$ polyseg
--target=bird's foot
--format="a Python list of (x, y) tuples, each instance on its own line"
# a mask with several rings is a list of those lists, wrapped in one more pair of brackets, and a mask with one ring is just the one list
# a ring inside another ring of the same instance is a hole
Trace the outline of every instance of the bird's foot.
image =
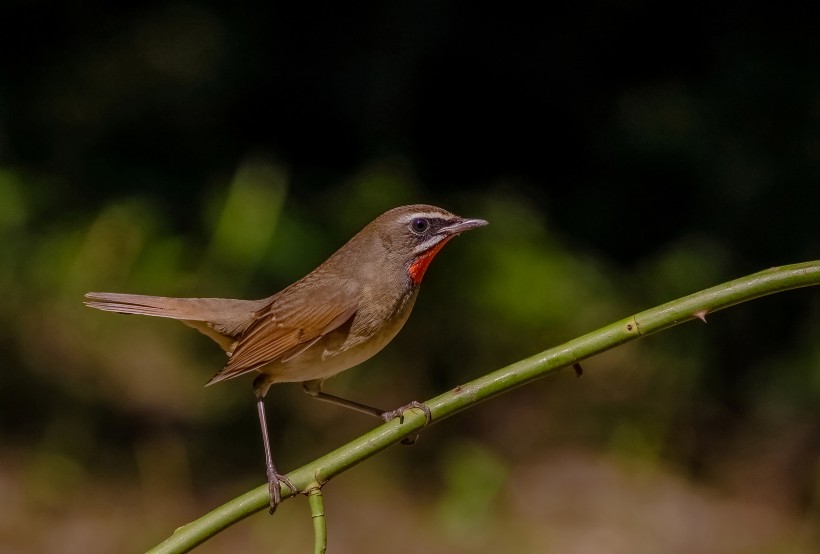
[(281, 483), (285, 484), (294, 495), (298, 490), (286, 475), (276, 473), (275, 469), (271, 468), (268, 468), (267, 476), (270, 499), (270, 504), (269, 513), (273, 515), (281, 499)]
[[(429, 424), (432, 420), (432, 415), (430, 409), (425, 405), (417, 401), (413, 401), (392, 411), (383, 412), (381, 416), (386, 422), (398, 417), (400, 422), (403, 423), (404, 419), (404, 412), (412, 408), (416, 408), (422, 411), (426, 417), (425, 426)], [(400, 442), (405, 445), (411, 445), (415, 443), (418, 438), (418, 433), (415, 436), (405, 438)]]
[(426, 421), (424, 425), (428, 425), (432, 420), (432, 415), (430, 409), (425, 405), (417, 401), (413, 401), (394, 410), (382, 413), (381, 416), (386, 422), (398, 417), (400, 422), (403, 423), (404, 419), (404, 412), (410, 409), (415, 408), (420, 410), (424, 413)]

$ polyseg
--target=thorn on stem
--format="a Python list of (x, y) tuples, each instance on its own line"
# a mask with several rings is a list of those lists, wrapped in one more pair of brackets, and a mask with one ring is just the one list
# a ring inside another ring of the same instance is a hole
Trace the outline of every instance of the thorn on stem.
[(694, 317), (700, 320), (705, 323), (707, 323), (706, 315), (708, 314), (708, 310), (704, 309), (698, 311), (693, 314)]
[(576, 377), (580, 378), (583, 374), (583, 370), (581, 365), (579, 365), (581, 364), (577, 362), (572, 365), (576, 375)]
[(410, 437), (405, 437), (405, 438), (401, 440), (401, 444), (409, 446), (415, 444), (419, 437), (419, 434), (416, 434)]

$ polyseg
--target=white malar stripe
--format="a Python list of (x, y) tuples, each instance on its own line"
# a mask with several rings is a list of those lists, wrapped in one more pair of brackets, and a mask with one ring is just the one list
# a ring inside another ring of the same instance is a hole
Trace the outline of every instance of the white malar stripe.
[(446, 235), (437, 235), (432, 236), (427, 240), (421, 243), (414, 248), (413, 253), (414, 255), (418, 255), (432, 248), (447, 237)]

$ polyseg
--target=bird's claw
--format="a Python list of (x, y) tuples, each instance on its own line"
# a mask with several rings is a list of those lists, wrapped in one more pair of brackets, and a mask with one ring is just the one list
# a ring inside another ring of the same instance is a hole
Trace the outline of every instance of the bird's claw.
[(292, 494), (295, 494), (298, 490), (286, 475), (279, 474), (274, 471), (268, 474), (268, 484), (270, 499), (270, 504), (269, 513), (274, 514), (278, 505), (281, 501), (281, 483), (284, 483), (288, 487)]
[(381, 416), (386, 422), (398, 417), (401, 424), (403, 424), (404, 420), (404, 412), (412, 408), (416, 408), (422, 411), (425, 416), (425, 425), (428, 425), (432, 420), (432, 414), (429, 408), (425, 405), (417, 401), (413, 401), (392, 411), (383, 412)]

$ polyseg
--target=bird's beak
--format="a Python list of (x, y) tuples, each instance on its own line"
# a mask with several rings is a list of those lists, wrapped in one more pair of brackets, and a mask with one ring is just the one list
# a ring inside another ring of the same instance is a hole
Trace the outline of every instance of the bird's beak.
[(488, 222), (481, 219), (467, 219), (457, 218), (449, 225), (440, 229), (438, 233), (452, 236), (457, 235), (465, 231), (485, 226)]

